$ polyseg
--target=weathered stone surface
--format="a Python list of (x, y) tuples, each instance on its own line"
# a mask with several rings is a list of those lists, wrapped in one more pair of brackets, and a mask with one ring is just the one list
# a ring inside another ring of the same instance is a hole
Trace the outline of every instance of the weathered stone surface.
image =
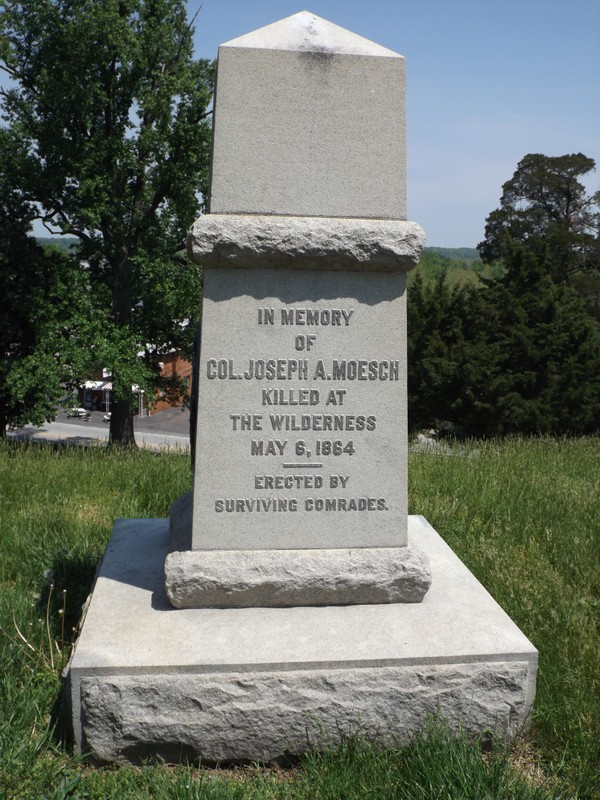
[(195, 222), (188, 236), (188, 248), (191, 258), (206, 267), (255, 267), (290, 268), (308, 270), (362, 270), (379, 272), (408, 271), (417, 266), (425, 241), (425, 234), (417, 223), (393, 220), (382, 220), (219, 214), (210, 214), (201, 217)]
[(474, 733), (494, 727), (509, 735), (526, 724), (534, 699), (537, 656), (535, 648), (422, 517), (409, 517), (410, 538), (430, 559), (433, 582), (422, 603), (283, 608), (173, 609), (163, 592), (163, 567), (168, 537), (168, 520), (120, 520), (116, 525), (98, 575), (84, 623), (69, 666), (69, 686), (76, 748), (102, 760), (126, 760), (155, 755), (174, 760), (201, 756), (206, 759), (274, 758), (280, 752), (305, 746), (304, 731), (331, 741), (354, 726), (403, 739), (416, 731), (428, 711), (435, 710)]
[(422, 552), (411, 547), (320, 550), (191, 551), (170, 553), (165, 560), (165, 590), (170, 601), (177, 608), (213, 607), (218, 608), (308, 606), (412, 602), (421, 602), (431, 583), (431, 576), (428, 560)]
[[(192, 550), (238, 550), (400, 547), (407, 545), (406, 274), (353, 271), (214, 268), (205, 271), (202, 304), (202, 332), (199, 365)], [(264, 321), (268, 310), (273, 321)]]
[(414, 666), (327, 670), (230, 672), (215, 674), (141, 675), (84, 678), (81, 687), (83, 709), (82, 727), (85, 741), (95, 758), (102, 761), (134, 761), (153, 756), (176, 762), (184, 760), (269, 762), (288, 754), (301, 754), (316, 746), (336, 746), (347, 736), (357, 733), (389, 746), (408, 741), (434, 712), (449, 719), (452, 725), (474, 735), (488, 729), (506, 738), (517, 734), (528, 709), (525, 687), (528, 665), (524, 660), (484, 664), (422, 664)]
[(190, 243), (195, 258), (211, 267), (205, 271), (202, 300), (192, 534), (192, 550), (297, 550), (407, 546), (406, 271), (415, 265), (423, 245), (423, 231), (406, 220), (404, 57), (307, 12), (302, 12), (220, 46), (215, 104), (210, 213), (197, 222)]
[(276, 214), (303, 216), (406, 219), (405, 58), (308, 12), (304, 11), (219, 46), (217, 88), (214, 119), (213, 156), (209, 206), (211, 213)]
[[(407, 517), (406, 275), (424, 244), (419, 226), (406, 225), (404, 58), (305, 12), (220, 47), (215, 113), (210, 217), (197, 224), (197, 257), (212, 263), (205, 276), (197, 376), (198, 400), (191, 546), (196, 553), (170, 552), (166, 569), (183, 576), (174, 582), (213, 605), (229, 591), (251, 607), (173, 608), (164, 591), (164, 568), (170, 540), (167, 520), (119, 520), (107, 548), (67, 673), (76, 748), (106, 762), (146, 758), (267, 761), (359, 731), (393, 743), (414, 734), (433, 710), (473, 733), (492, 728), (508, 736), (527, 722), (535, 692), (536, 650), (423, 518)], [(430, 559), (433, 582), (422, 603), (381, 602), (399, 596), (392, 561), (383, 548), (405, 548), (411, 542)], [(172, 512), (172, 538), (177, 547), (188, 546), (189, 499), (181, 499)], [(314, 601), (331, 603), (352, 595), (354, 604), (315, 606)], [(280, 603), (312, 601), (311, 605), (271, 607), (256, 603)], [(261, 214), (259, 221), (225, 216)], [(367, 559), (363, 548), (380, 550)]]

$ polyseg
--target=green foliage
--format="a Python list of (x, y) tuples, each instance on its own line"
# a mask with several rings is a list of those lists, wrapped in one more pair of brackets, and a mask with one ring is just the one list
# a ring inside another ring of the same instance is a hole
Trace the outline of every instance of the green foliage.
[(78, 239), (74, 237), (68, 237), (57, 236), (53, 237), (36, 237), (37, 243), (46, 251), (49, 249), (57, 249), (63, 251), (70, 252), (73, 250), (77, 251), (79, 243)]
[(468, 248), (424, 248), (417, 270), (409, 273), (409, 286), (419, 274), (426, 283), (433, 283), (444, 275), (450, 286), (481, 286), (481, 278), (498, 278), (502, 276), (504, 271), (501, 265), (487, 265), (480, 261), (476, 250)]
[(497, 393), (495, 429), (499, 433), (586, 433), (600, 430), (600, 327), (595, 319), (589, 316), (582, 300), (569, 286), (551, 281), (547, 271), (548, 260), (533, 254), (521, 245), (514, 245), (509, 255), (507, 276), (503, 282), (488, 287), (486, 294), (491, 331), (495, 330), (500, 357), (495, 388)]
[(477, 246), (484, 263), (492, 263), (507, 256), (513, 244), (518, 243), (539, 257), (539, 247), (547, 248), (545, 264), (551, 277), (557, 281), (565, 281), (572, 273), (600, 269), (600, 191), (588, 197), (583, 185), (578, 179), (595, 169), (595, 161), (580, 153), (555, 157), (529, 153), (520, 161), (512, 178), (504, 184), (500, 207), (489, 215), (486, 222), (485, 239)]
[(600, 321), (600, 270), (594, 272), (590, 271), (571, 275), (569, 279), (569, 283), (583, 300), (589, 313)]
[(494, 396), (492, 390), (492, 380), (496, 373), (499, 354), (497, 348), (489, 339), (481, 290), (468, 287), (449, 287), (443, 274), (431, 287), (418, 277), (409, 289), (408, 304), (408, 385), (409, 425), (411, 430), (433, 427), (439, 428), (441, 423), (451, 423), (455, 430), (481, 434), (494, 420)]
[(83, 275), (76, 261), (60, 250), (45, 251), (27, 234), (34, 211), (14, 187), (10, 171), (14, 149), (4, 130), (0, 130), (0, 275), (2, 282), (0, 297), (0, 316), (2, 320), (0, 331), (0, 438), (4, 437), (7, 425), (40, 424), (55, 416), (57, 404), (68, 386), (76, 385), (78, 371), (83, 368), (82, 359), (87, 357), (87, 349), (79, 346), (81, 339), (86, 337), (90, 327), (89, 302)]
[[(186, 231), (199, 212), (199, 193), (206, 193), (210, 139), (208, 112), (213, 83), (213, 65), (192, 58), (192, 32), (182, 0), (106, 0), (44, 0), (36, 4), (5, 0), (1, 17), (2, 66), (12, 79), (11, 89), (3, 93), (3, 113), (19, 158), (14, 161), (15, 182), (25, 200), (35, 202), (47, 227), (78, 238), (90, 293), (97, 310), (96, 366), (111, 368), (116, 398), (111, 419), (111, 439), (128, 445), (133, 442), (131, 386), (135, 382), (149, 391), (157, 384), (159, 354), (173, 347), (189, 349), (194, 326), (185, 324), (198, 316), (200, 271), (194, 264), (184, 269), (174, 256), (181, 249)], [(141, 362), (137, 355), (144, 350), (147, 357)]]
[[(513, 434), (582, 434), (600, 431), (600, 312), (593, 296), (597, 282), (593, 270), (598, 241), (597, 197), (587, 198), (577, 177), (593, 167), (593, 162), (582, 155), (556, 158), (532, 155), (522, 159), (512, 180), (504, 185), (502, 208), (489, 215), (485, 241), (479, 246), (488, 274), (474, 263), (476, 280), (469, 283), (450, 278), (458, 272), (450, 260), (438, 253), (426, 255), (424, 275), (418, 271), (408, 286), (409, 417), (411, 429), (436, 428), (477, 437)], [(588, 270), (572, 278), (573, 270)], [(579, 292), (569, 284), (577, 279)]]
[(461, 262), (464, 266), (468, 266), (479, 260), (479, 254), (476, 248), (466, 248), (468, 247), (456, 248), (430, 247), (425, 250), (454, 261)]
[[(596, 319), (589, 315), (581, 298), (570, 287), (552, 282), (539, 266), (532, 265), (533, 255), (522, 252), (513, 256), (514, 268), (504, 280), (489, 282), (482, 288), (460, 287), (450, 288), (442, 276), (432, 287), (418, 279), (410, 286), (408, 307), (409, 417), (411, 430), (450, 423), (454, 432), (476, 436), (494, 436), (514, 433), (537, 434), (591, 433), (600, 429), (600, 327)], [(515, 267), (522, 259), (529, 263), (521, 272)]]

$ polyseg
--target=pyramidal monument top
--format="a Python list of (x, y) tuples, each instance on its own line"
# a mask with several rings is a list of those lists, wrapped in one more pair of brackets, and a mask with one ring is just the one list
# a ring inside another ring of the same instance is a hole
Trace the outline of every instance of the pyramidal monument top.
[(292, 216), (406, 220), (405, 107), (405, 61), (404, 57), (305, 10), (220, 45), (218, 56), (217, 97), (214, 110), (213, 151), (210, 198), (208, 203), (211, 214), (262, 214)]
[(308, 11), (302, 11), (224, 43), (220, 47), (252, 48), (272, 50), (290, 50), (312, 52), (331, 52), (355, 55), (376, 56), (391, 58), (404, 58), (401, 55), (320, 17)]

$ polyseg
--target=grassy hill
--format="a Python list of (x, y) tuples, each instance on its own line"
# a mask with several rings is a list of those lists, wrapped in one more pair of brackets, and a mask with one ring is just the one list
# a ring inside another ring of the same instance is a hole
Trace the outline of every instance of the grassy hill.
[(80, 240), (75, 237), (66, 237), (58, 236), (54, 237), (36, 237), (38, 244), (43, 247), (52, 246), (67, 251), (72, 247), (76, 245)]
[(425, 516), (540, 651), (539, 674), (531, 729), (506, 750), (498, 739), (482, 758), (481, 747), (490, 737), (470, 744), (463, 738), (453, 739), (442, 731), (421, 735), (411, 747), (381, 751), (361, 738), (349, 738), (340, 749), (305, 757), (293, 770), (208, 770), (149, 763), (140, 768), (97, 769), (81, 761), (61, 737), (61, 674), (76, 636), (79, 616), (116, 517), (166, 517), (171, 500), (191, 488), (190, 460), (179, 453), (117, 452), (101, 447), (54, 447), (0, 442), (0, 796), (17, 800), (36, 798), (83, 800), (301, 800), (318, 797), (333, 800), (480, 798), (491, 800), (592, 800), (597, 794), (600, 753), (598, 732), (597, 671), (600, 643), (597, 626), (597, 460), (599, 438), (519, 439), (464, 443), (459, 447), (410, 453), (409, 510)]
[(460, 261), (470, 265), (474, 262), (479, 260), (479, 254), (477, 248), (469, 248), (465, 247), (457, 248), (431, 247), (425, 249), (428, 251), (449, 259), (453, 261)]
[(412, 281), (418, 273), (425, 281), (434, 281), (445, 275), (450, 285), (456, 285), (475, 284), (479, 283), (479, 277), (494, 278), (501, 277), (503, 267), (486, 265), (479, 258), (478, 251), (474, 248), (453, 248), (425, 247), (418, 268), (409, 274)]

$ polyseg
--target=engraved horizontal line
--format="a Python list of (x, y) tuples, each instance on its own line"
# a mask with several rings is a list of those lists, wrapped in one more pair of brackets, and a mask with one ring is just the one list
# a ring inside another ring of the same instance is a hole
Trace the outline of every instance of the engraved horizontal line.
[(304, 463), (284, 463), (283, 466), (285, 468), (300, 468), (304, 469), (313, 468), (322, 468), (324, 464), (320, 463), (312, 463), (308, 464)]

